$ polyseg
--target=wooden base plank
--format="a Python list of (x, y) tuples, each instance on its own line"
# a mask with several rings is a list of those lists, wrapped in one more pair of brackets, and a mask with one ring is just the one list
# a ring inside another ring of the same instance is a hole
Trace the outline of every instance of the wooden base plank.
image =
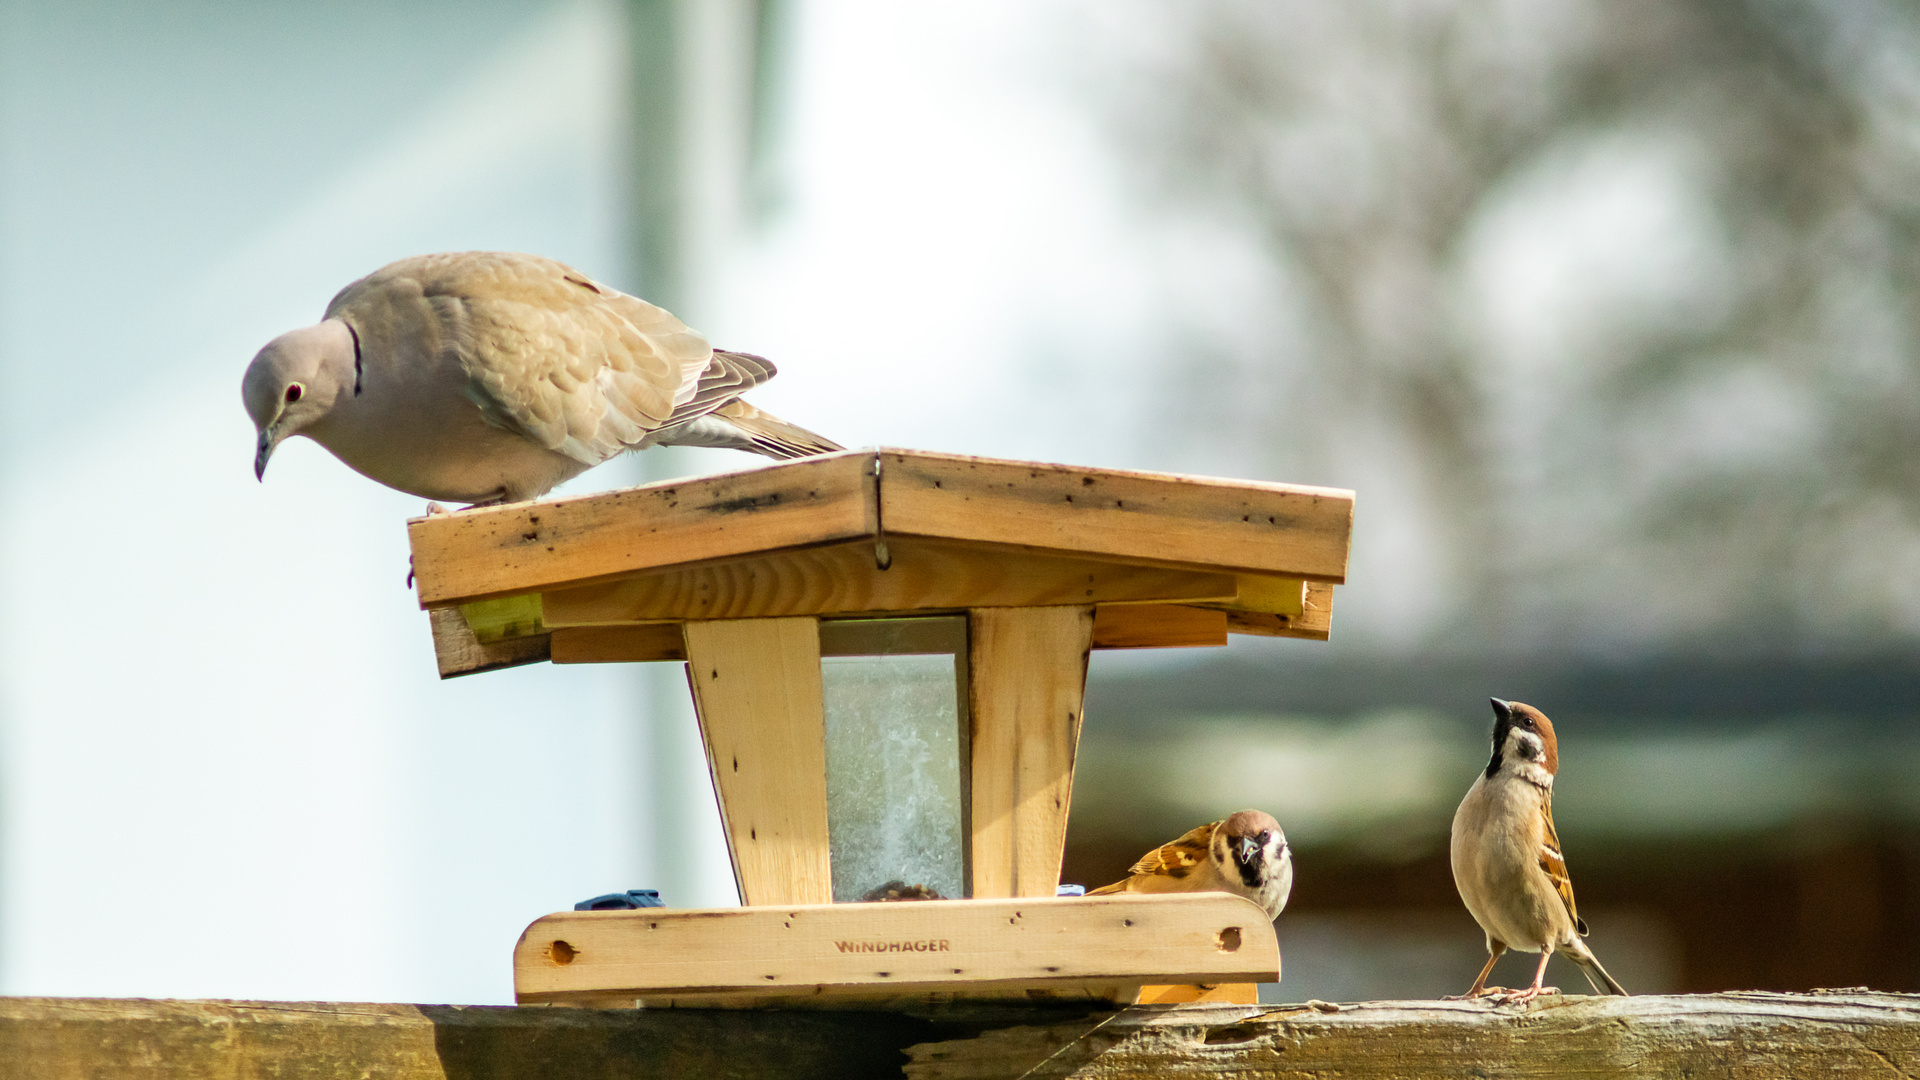
[(535, 921), (522, 935), (514, 951), (515, 993), (520, 1003), (629, 998), (747, 1004), (810, 998), (842, 1007), (857, 1000), (912, 995), (1023, 994), (1027, 989), (1082, 994), (1163, 982), (1240, 982), (1277, 980), (1281, 960), (1270, 922), (1256, 905), (1227, 893), (808, 905), (700, 911), (664, 909), (556, 913)]

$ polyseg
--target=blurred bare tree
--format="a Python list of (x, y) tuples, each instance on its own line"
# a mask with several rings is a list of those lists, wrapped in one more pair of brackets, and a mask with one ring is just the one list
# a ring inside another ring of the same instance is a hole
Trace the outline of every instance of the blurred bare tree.
[(1190, 369), (1167, 373), (1188, 419), (1183, 436), (1258, 442), (1270, 466), (1346, 483), (1373, 461), (1404, 477), (1442, 549), (1454, 599), (1428, 626), (1429, 643), (1486, 648), (1869, 650), (1912, 645), (1920, 635), (1920, 32), (1912, 5), (1862, 0), (1183, 0), (1099, 8), (1086, 17), (1127, 59), (1100, 74), (1115, 142), (1154, 197), (1252, 236), (1271, 301), (1257, 340), (1230, 331), (1186, 352)]

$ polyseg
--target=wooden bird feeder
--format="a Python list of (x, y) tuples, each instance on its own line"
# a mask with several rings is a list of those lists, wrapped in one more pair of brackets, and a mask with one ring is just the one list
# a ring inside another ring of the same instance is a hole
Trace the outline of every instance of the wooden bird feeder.
[[(1229, 633), (1326, 639), (1334, 584), (1345, 580), (1354, 496), (1343, 490), (1027, 463), (887, 449), (842, 452), (734, 474), (416, 519), (409, 524), (420, 604), (429, 611), (443, 678), (527, 663), (685, 661), (743, 909), (567, 912), (536, 920), (515, 949), (516, 992), (521, 1002), (726, 1004), (1049, 993), (1131, 1000), (1143, 984), (1241, 984), (1278, 978), (1279, 954), (1268, 920), (1255, 904), (1227, 894), (1056, 898), (1090, 648), (1223, 646)], [(892, 881), (926, 886), (949, 900), (852, 904)]]

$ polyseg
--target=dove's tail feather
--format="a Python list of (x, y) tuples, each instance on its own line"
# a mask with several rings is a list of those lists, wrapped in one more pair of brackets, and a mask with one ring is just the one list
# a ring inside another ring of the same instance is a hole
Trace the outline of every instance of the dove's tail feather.
[(842, 446), (808, 430), (783, 420), (744, 401), (736, 399), (715, 410), (711, 415), (723, 419), (745, 437), (746, 444), (737, 447), (780, 459), (798, 458), (844, 450)]

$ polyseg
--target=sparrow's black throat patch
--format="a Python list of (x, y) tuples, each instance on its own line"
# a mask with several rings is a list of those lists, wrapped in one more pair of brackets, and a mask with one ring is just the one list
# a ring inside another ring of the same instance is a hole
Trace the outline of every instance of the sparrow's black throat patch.
[(1239, 842), (1233, 842), (1233, 858), (1244, 885), (1249, 888), (1257, 888), (1261, 883), (1265, 845), (1269, 834), (1263, 833), (1251, 837), (1255, 844), (1245, 855)]
[(1486, 778), (1491, 779), (1496, 776), (1503, 762), (1503, 748), (1513, 721), (1512, 708), (1507, 702), (1497, 698), (1490, 699), (1496, 718), (1492, 736), (1492, 750), (1490, 760), (1484, 774)]

